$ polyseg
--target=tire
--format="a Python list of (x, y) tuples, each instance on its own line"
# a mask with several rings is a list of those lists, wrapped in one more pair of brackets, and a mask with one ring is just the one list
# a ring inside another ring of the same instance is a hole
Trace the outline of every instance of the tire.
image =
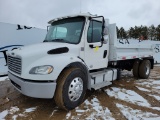
[(139, 74), (140, 78), (145, 79), (147, 79), (149, 77), (151, 68), (151, 64), (149, 60), (144, 60), (140, 63), (139, 68)]
[[(57, 81), (57, 85), (54, 97), (55, 101), (57, 105), (60, 109), (69, 110), (71, 110), (78, 106), (82, 103), (85, 96), (86, 91), (87, 87), (87, 80), (85, 74), (81, 69), (77, 68), (71, 68), (64, 70), (60, 75)], [(73, 94), (76, 93), (78, 94)]]
[(140, 64), (139, 60), (135, 60), (134, 64), (133, 65), (133, 71), (132, 69), (133, 75), (135, 78), (139, 78), (139, 62)]

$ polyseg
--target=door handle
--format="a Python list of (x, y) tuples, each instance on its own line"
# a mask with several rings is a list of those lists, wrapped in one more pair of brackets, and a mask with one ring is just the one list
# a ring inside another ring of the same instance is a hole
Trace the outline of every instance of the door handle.
[(107, 54), (107, 50), (104, 50), (103, 58), (106, 58)]

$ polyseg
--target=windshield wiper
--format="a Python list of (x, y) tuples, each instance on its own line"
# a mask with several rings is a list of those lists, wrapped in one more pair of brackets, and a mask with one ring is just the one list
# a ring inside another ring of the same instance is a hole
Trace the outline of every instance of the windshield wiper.
[(50, 42), (48, 40), (44, 40), (43, 42)]
[(63, 42), (67, 43), (67, 41), (63, 39), (54, 39), (50, 41), (55, 42)]
[(63, 39), (53, 39), (51, 40), (45, 40), (42, 42), (60, 42), (69, 43), (69, 42)]

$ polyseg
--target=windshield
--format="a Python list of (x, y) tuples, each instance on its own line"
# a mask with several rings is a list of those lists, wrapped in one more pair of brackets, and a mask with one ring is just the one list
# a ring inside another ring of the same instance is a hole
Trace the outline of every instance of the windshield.
[(81, 36), (83, 29), (85, 18), (83, 17), (75, 17), (73, 18), (68, 18), (61, 20), (53, 22), (50, 27), (45, 39), (44, 42), (62, 42), (74, 44), (78, 44), (80, 42)]

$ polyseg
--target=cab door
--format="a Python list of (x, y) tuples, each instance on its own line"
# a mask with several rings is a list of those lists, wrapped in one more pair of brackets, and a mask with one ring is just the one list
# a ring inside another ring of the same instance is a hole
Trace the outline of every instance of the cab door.
[(100, 19), (94, 19), (88, 20), (86, 32), (85, 39), (86, 37), (85, 44), (85, 61), (90, 71), (91, 70), (103, 68), (106, 68), (108, 64), (108, 55), (109, 51), (107, 50), (109, 50), (108, 45), (110, 43), (102, 42), (103, 35), (102, 37), (102, 35), (103, 27), (102, 29), (103, 22), (102, 17), (100, 21)]

